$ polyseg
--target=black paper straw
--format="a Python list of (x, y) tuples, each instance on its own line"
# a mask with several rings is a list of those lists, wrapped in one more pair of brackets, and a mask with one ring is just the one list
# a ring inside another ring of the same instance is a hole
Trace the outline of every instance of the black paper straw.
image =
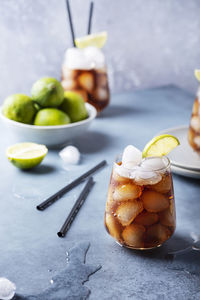
[(69, 22), (71, 33), (72, 42), (74, 47), (75, 47), (75, 38), (73, 26), (72, 17), (70, 7), (69, 0), (66, 0), (66, 4), (68, 15)]
[(102, 167), (106, 165), (106, 160), (104, 160), (98, 164), (94, 167), (86, 172), (66, 186), (51, 196), (43, 202), (36, 207), (39, 210), (44, 210), (55, 202), (61, 198), (61, 196), (75, 187), (79, 184), (85, 179), (96, 171)]
[(76, 216), (86, 199), (94, 183), (93, 179), (94, 178), (90, 177), (87, 182), (84, 188), (81, 192), (78, 198), (70, 212), (60, 230), (57, 234), (60, 237), (65, 237), (66, 234), (70, 227)]
[(91, 26), (93, 13), (94, 3), (92, 0), (90, 3), (89, 17), (88, 22), (88, 29), (87, 33), (90, 34), (91, 32)]

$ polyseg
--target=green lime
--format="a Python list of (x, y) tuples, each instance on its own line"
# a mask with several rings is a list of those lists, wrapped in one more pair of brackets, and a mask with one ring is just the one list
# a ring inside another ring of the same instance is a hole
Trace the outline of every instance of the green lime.
[(33, 102), (31, 98), (23, 94), (16, 94), (10, 96), (6, 98), (3, 104), (3, 110), (2, 108), (3, 115), (10, 119), (11, 119), (18, 122), (30, 124), (32, 123), (37, 110), (36, 109)]
[(107, 40), (107, 33), (106, 31), (98, 33), (88, 35), (75, 39), (75, 43), (76, 47), (81, 49), (86, 47), (93, 46), (98, 48), (102, 48), (105, 44)]
[(54, 108), (45, 108), (47, 109), (42, 109), (37, 113), (34, 121), (34, 125), (42, 126), (61, 125), (68, 124), (70, 123), (70, 119), (68, 115), (62, 111), (58, 109)]
[(197, 80), (200, 81), (200, 69), (195, 69), (194, 74)]
[(163, 156), (168, 154), (170, 152), (181, 143), (179, 141), (175, 136), (167, 134), (162, 134), (164, 135), (157, 136), (152, 139), (145, 147), (142, 154), (143, 157), (159, 156)]
[(45, 145), (42, 145), (34, 143), (20, 143), (9, 147), (6, 152), (6, 155), (10, 162), (15, 166), (21, 169), (29, 169), (34, 167), (41, 163), (48, 151), (48, 150)]
[(86, 108), (85, 103), (81, 95), (77, 93), (69, 91), (66, 91), (64, 94), (64, 99), (60, 107), (61, 110), (68, 114), (71, 120), (71, 122), (75, 122), (83, 120), (87, 118), (88, 116), (88, 114)]
[(43, 107), (57, 107), (62, 103), (64, 95), (64, 90), (60, 82), (54, 78), (42, 78), (34, 83), (34, 84), (31, 91), (32, 97), (33, 100)]

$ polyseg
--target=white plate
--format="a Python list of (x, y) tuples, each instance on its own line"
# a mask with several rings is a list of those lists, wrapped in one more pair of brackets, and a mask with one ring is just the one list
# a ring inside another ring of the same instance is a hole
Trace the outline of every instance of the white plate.
[(188, 177), (196, 178), (200, 179), (200, 172), (196, 171), (183, 168), (174, 166), (173, 164), (171, 167), (173, 173)]
[(200, 155), (197, 154), (188, 143), (188, 136), (187, 138), (188, 132), (188, 127), (186, 126), (183, 126), (179, 127), (166, 129), (160, 132), (159, 134), (170, 134), (175, 136), (179, 139), (180, 143), (180, 145), (171, 152), (168, 156), (170, 158), (171, 164), (175, 166), (175, 167), (179, 167), (184, 168), (189, 170), (200, 171)]

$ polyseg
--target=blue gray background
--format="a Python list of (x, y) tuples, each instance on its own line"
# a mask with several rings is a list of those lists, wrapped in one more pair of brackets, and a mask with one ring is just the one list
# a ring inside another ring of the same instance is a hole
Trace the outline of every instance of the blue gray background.
[[(163, 1), (157, 0), (146, 1), (136, 0), (96, 0), (93, 21), (93, 32), (107, 30), (109, 37), (107, 44), (104, 49), (109, 67), (110, 83), (113, 92), (139, 89), (169, 84), (173, 83), (191, 92), (195, 93), (198, 84), (194, 78), (193, 73), (194, 68), (200, 67), (200, 37), (199, 33), (200, 25), (200, 2), (196, 0), (167, 0)], [(33, 82), (41, 76), (54, 76), (59, 78), (65, 49), (71, 45), (71, 39), (66, 12), (65, 0), (0, 0), (0, 35), (1, 39), (0, 54), (0, 97), (1, 101), (9, 94), (20, 92), (29, 93)], [(73, 0), (71, 3), (76, 35), (80, 36), (86, 33), (89, 6), (89, 0)]]

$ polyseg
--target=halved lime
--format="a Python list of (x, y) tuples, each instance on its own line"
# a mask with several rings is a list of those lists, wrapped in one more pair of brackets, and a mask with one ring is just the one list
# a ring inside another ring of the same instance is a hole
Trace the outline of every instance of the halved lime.
[(10, 162), (15, 166), (21, 169), (29, 169), (34, 167), (41, 163), (48, 151), (47, 147), (44, 145), (33, 143), (19, 143), (9, 147), (6, 152), (6, 155)]
[(152, 139), (145, 147), (142, 153), (142, 156), (145, 157), (158, 156), (162, 156), (166, 155), (170, 152), (181, 143), (179, 141), (176, 137), (172, 135), (166, 134), (162, 134), (164, 135), (157, 136)]
[(76, 47), (81, 49), (86, 47), (93, 46), (98, 48), (102, 48), (105, 44), (107, 39), (107, 32), (105, 31), (102, 32), (88, 35), (75, 39), (75, 43)]
[(200, 69), (195, 69), (194, 74), (197, 80), (200, 81)]

